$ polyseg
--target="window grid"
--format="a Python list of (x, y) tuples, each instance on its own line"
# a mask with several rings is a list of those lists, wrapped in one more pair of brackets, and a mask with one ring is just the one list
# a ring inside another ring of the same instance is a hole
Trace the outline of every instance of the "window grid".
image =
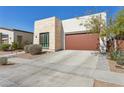
[(41, 33), (40, 36), (40, 44), (41, 44), (43, 48), (49, 48), (49, 33), (48, 32), (46, 33)]

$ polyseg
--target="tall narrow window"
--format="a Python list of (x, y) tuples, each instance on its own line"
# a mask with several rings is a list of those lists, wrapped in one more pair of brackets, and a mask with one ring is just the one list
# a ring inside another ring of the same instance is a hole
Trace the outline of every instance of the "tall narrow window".
[(49, 48), (49, 32), (45, 33), (40, 33), (40, 43), (42, 46), (42, 48)]

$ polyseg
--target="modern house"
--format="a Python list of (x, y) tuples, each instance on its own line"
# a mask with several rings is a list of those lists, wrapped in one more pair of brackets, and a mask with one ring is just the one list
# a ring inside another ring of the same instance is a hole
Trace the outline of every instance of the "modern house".
[(36, 21), (35, 22), (34, 39), (33, 43), (36, 44), (41, 44), (43, 48), (43, 50), (48, 51), (55, 51), (63, 49), (74, 50), (99, 50), (100, 47), (98, 46), (103, 46), (105, 50), (105, 47), (100, 39), (99, 34), (88, 34), (88, 32), (90, 28), (86, 28), (85, 23), (85, 22), (91, 18), (96, 16), (100, 16), (100, 18), (106, 22), (106, 13), (104, 12), (101, 13), (99, 13), (91, 15), (83, 16), (69, 19), (63, 20), (61, 20), (55, 17), (48, 18)]
[(24, 45), (26, 43), (33, 43), (33, 33), (31, 32), (24, 31), (22, 30), (14, 29), (2, 28), (1, 26), (0, 31), (0, 45), (1, 43), (12, 44), (12, 42), (17, 42), (22, 45)]

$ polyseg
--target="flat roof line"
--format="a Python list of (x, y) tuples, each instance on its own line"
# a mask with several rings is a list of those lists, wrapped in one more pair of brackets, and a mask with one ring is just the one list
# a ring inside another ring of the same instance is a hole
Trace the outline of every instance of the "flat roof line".
[(25, 30), (14, 29), (2, 27), (0, 27), (0, 29), (8, 30), (13, 31), (17, 31), (27, 33), (32, 33), (33, 35), (33, 32), (23, 31)]

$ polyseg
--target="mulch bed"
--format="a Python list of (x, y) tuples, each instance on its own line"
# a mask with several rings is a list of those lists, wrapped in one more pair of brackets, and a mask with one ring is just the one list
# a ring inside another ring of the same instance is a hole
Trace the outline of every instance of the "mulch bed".
[(114, 84), (110, 83), (97, 80), (95, 80), (94, 83), (94, 87), (124, 87), (124, 86), (116, 84)]
[(110, 60), (108, 61), (109, 63), (110, 71), (120, 73), (124, 73), (124, 68), (122, 68), (118, 65), (117, 65), (115, 61)]

